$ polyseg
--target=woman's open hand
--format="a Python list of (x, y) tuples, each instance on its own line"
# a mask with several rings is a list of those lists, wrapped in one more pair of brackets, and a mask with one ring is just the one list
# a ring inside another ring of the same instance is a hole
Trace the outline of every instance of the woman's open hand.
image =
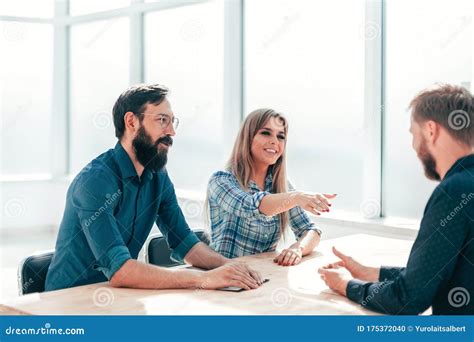
[(319, 193), (315, 194), (299, 193), (297, 199), (298, 205), (305, 210), (319, 216), (323, 212), (329, 212), (332, 205), (331, 200), (335, 198), (338, 194), (321, 194)]

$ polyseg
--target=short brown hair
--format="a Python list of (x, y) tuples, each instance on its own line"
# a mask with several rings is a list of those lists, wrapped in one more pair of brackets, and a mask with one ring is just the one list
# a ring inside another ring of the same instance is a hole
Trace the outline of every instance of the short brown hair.
[(164, 101), (169, 91), (167, 87), (159, 84), (140, 84), (129, 87), (121, 94), (117, 100), (113, 108), (113, 117), (115, 129), (115, 134), (118, 139), (121, 139), (125, 131), (124, 115), (128, 112), (133, 112), (141, 121), (143, 118), (142, 112), (146, 109), (146, 105), (150, 103), (157, 105)]
[(423, 90), (411, 101), (409, 107), (412, 111), (413, 119), (418, 122), (425, 122), (429, 120), (437, 122), (449, 132), (452, 137), (466, 145), (470, 146), (474, 146), (474, 100), (472, 94), (466, 89), (460, 86), (445, 84), (438, 84), (433, 87)]

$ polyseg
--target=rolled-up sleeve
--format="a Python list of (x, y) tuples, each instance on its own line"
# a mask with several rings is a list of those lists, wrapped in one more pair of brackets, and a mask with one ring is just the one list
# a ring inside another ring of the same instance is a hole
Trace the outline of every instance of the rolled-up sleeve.
[(166, 239), (169, 246), (172, 250), (171, 258), (176, 261), (182, 262), (191, 248), (200, 241), (193, 231), (189, 227), (179, 206), (173, 185), (166, 172), (166, 175), (164, 179), (163, 188), (162, 200), (159, 207), (156, 223), (161, 232)]
[(320, 229), (318, 229), (305, 212), (299, 206), (292, 208), (289, 212), (289, 217), (290, 225), (297, 239), (301, 238), (304, 233), (311, 230), (316, 231), (320, 237), (322, 233)]
[(261, 191), (251, 194), (243, 190), (240, 185), (232, 174), (228, 172), (218, 171), (211, 176), (208, 186), (208, 193), (209, 199), (220, 206), (225, 211), (231, 214), (239, 217), (248, 218), (258, 216), (265, 218), (270, 217), (260, 212), (259, 207), (262, 200), (269, 192), (265, 191)]
[(117, 193), (118, 189), (110, 189), (110, 184), (90, 179), (89, 181), (76, 185), (73, 190), (72, 197), (72, 202), (78, 214), (82, 230), (86, 238), (88, 244), (95, 258), (97, 263), (94, 267), (101, 272), (110, 280), (113, 276), (131, 256), (129, 251), (124, 242), (115, 218), (113, 214), (113, 208), (117, 199), (115, 195), (111, 201), (110, 194)]

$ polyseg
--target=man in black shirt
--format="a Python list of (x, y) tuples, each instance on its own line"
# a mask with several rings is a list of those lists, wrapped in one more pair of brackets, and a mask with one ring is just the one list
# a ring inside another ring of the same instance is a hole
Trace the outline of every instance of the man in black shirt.
[(413, 99), (410, 105), (412, 111), (410, 132), (413, 136), (413, 147), (424, 167), (425, 175), (430, 179), (441, 181), (432, 194), (426, 206), (418, 235), (412, 248), (406, 267), (383, 267), (377, 268), (365, 266), (334, 248), (333, 251), (341, 260), (319, 269), (320, 276), (330, 288), (369, 309), (389, 314), (420, 314), (431, 306), (434, 315), (459, 315), (474, 314), (474, 281), (474, 98), (465, 88), (449, 85), (439, 85), (434, 88), (424, 90)]

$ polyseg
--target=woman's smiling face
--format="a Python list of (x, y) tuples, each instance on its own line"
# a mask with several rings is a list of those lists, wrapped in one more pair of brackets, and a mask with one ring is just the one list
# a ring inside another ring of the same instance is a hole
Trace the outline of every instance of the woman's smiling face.
[(284, 121), (278, 117), (271, 117), (263, 127), (259, 129), (253, 139), (251, 149), (252, 157), (255, 164), (262, 164), (267, 166), (274, 165), (284, 152), (286, 141), (286, 137)]

